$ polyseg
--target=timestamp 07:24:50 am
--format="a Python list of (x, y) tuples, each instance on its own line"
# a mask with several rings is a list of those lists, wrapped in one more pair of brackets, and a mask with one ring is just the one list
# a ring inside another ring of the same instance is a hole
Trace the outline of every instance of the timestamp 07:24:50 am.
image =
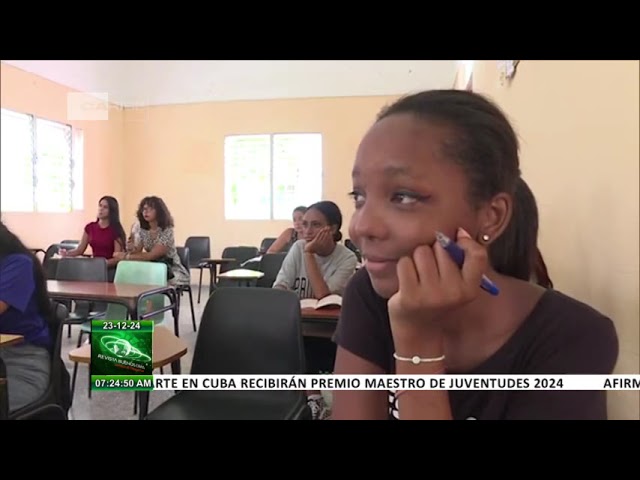
[(148, 391), (153, 390), (153, 375), (92, 375), (91, 380), (91, 389), (94, 390), (133, 391), (137, 390), (144, 391)]

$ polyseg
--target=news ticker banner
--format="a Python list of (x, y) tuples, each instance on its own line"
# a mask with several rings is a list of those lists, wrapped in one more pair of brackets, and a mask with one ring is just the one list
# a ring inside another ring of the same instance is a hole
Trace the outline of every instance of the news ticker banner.
[(203, 391), (228, 390), (475, 390), (495, 391), (500, 390), (558, 391), (565, 390), (625, 390), (640, 391), (640, 375), (389, 375), (303, 375), (299, 376), (281, 375), (184, 375), (92, 375), (93, 390), (199, 390)]
[(299, 376), (283, 375), (153, 375), (152, 357), (154, 324), (153, 320), (135, 321), (93, 320), (92, 324), (91, 343), (92, 349), (91, 368), (92, 390), (131, 390), (135, 391), (166, 390), (635, 390), (640, 391), (640, 375), (409, 375), (303, 375)]

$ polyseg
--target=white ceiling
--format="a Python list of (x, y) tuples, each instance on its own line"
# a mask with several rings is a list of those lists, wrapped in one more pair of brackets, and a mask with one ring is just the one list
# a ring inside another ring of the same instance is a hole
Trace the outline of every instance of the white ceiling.
[(344, 96), (396, 95), (424, 89), (452, 88), (458, 61), (226, 61), (37, 61), (29, 60), (3, 62), (77, 90), (87, 92), (108, 92), (109, 102), (127, 107), (215, 101)]

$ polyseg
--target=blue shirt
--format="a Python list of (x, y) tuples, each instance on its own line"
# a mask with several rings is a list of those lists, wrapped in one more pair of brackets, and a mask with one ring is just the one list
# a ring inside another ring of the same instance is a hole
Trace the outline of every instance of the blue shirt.
[(36, 298), (36, 287), (34, 273), (33, 257), (25, 254), (11, 254), (0, 260), (0, 300), (6, 303), (9, 307), (4, 313), (0, 314), (0, 332), (7, 334), (23, 335), (25, 342), (49, 348), (51, 344), (49, 330), (47, 323), (39, 311)]

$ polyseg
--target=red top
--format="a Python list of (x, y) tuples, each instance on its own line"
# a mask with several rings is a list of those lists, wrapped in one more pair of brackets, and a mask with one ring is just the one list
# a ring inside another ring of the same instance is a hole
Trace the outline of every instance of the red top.
[(89, 243), (92, 249), (94, 257), (102, 257), (108, 259), (113, 258), (114, 248), (114, 243), (118, 237), (117, 233), (111, 225), (105, 228), (100, 227), (97, 221), (89, 223), (85, 227), (85, 231), (89, 238)]

